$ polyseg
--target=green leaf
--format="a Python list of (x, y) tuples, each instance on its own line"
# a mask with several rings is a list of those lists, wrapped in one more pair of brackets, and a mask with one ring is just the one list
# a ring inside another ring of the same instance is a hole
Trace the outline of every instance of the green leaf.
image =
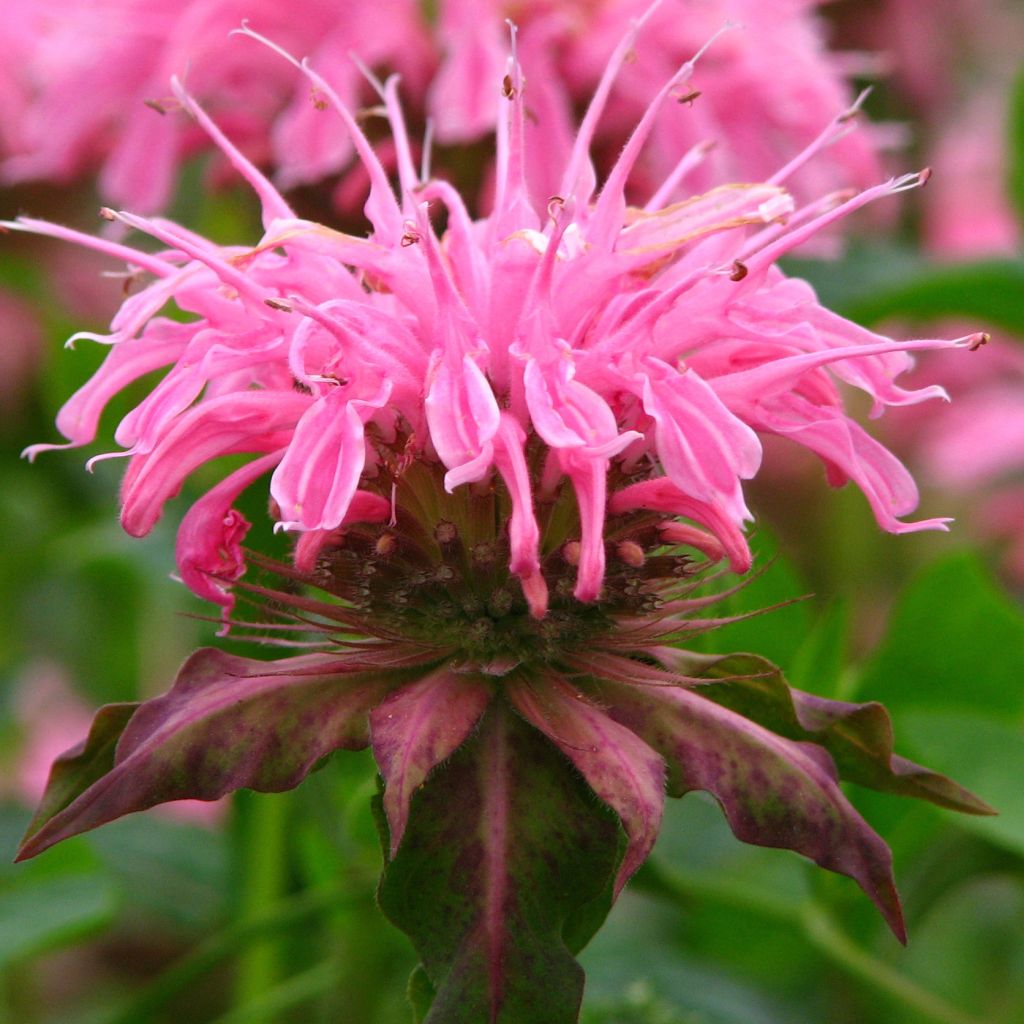
[(808, 593), (808, 589), (792, 564), (779, 554), (779, 545), (764, 526), (760, 524), (755, 542), (755, 563), (760, 569), (749, 576), (740, 589), (716, 604), (714, 614), (718, 616), (743, 615), (753, 612), (759, 613), (740, 621), (719, 627), (700, 639), (695, 646), (701, 650), (723, 651), (752, 650), (788, 669), (812, 627), (811, 605), (800, 597)]
[(789, 688), (779, 669), (755, 655), (725, 656), (705, 669), (705, 674), (719, 680), (694, 688), (696, 693), (734, 711), (787, 739), (816, 743), (829, 752), (841, 778), (883, 792), (923, 799), (951, 809), (974, 814), (991, 814), (991, 808), (945, 776), (932, 772), (895, 754), (892, 723), (885, 708), (876, 702), (858, 704), (829, 700)]
[(894, 610), (885, 639), (864, 670), (858, 686), (858, 695), (885, 702), (890, 707), (955, 705), (1000, 714), (1019, 715), (1024, 709), (1024, 616), (992, 580), (977, 556), (960, 552), (926, 568), (913, 581)]
[(97, 712), (86, 740), (57, 758), (52, 765), (46, 789), (39, 806), (26, 830), (26, 835), (33, 835), (49, 820), (62, 811), (78, 796), (113, 768), (116, 745), (139, 705), (134, 702), (106, 705)]
[(996, 808), (999, 816), (987, 818), (963, 818), (958, 820), (959, 825), (1019, 854), (1024, 856), (1024, 729), (982, 714), (958, 710), (933, 710), (921, 708), (901, 715), (901, 728), (915, 751), (938, 766), (955, 774)]
[[(1010, 1024), (1024, 1021), (1024, 901), (1024, 881), (1017, 875), (988, 873), (976, 875), (947, 893), (929, 908), (915, 932), (915, 938), (906, 952), (902, 969), (922, 985), (979, 1020)], [(929, 1020), (923, 1016), (911, 1018), (910, 1024)]]
[(1007, 260), (986, 260), (970, 263), (930, 267), (909, 279), (892, 283), (888, 287), (860, 296), (842, 312), (859, 323), (870, 325), (895, 317), (901, 317), (922, 322), (931, 322), (948, 317), (963, 318), (1024, 335), (1024, 303), (1019, 299), (1024, 287), (1024, 263)]
[(115, 888), (107, 877), (98, 873), (76, 874), (34, 879), (27, 884), (15, 883), (0, 894), (0, 967), (73, 943), (107, 926), (113, 918), (117, 904)]
[(1016, 210), (1019, 219), (1024, 225), (1024, 67), (1023, 65), (1010, 92), (1009, 100), (1008, 149), (1008, 194)]
[(810, 281), (815, 287), (824, 305), (859, 323), (870, 326), (894, 317), (924, 323), (933, 323), (941, 318), (956, 317), (1024, 336), (1024, 304), (1020, 300), (1024, 282), (1024, 264), (1010, 259), (992, 259), (960, 264), (931, 264), (912, 251), (873, 245), (854, 247), (841, 263), (801, 260), (786, 261), (789, 271)]
[(295, 787), (323, 757), (339, 748), (359, 748), (367, 743), (367, 714), (392, 684), (386, 672), (358, 670), (375, 668), (372, 659), (341, 659), (333, 654), (311, 654), (272, 663), (232, 656), (214, 649), (201, 649), (184, 663), (170, 692), (132, 709), (129, 722), (126, 706), (101, 709), (83, 751), (72, 757), (67, 780), (59, 773), (43, 800), (43, 808), (33, 821), (18, 855), (22, 859), (38, 854), (55, 843), (125, 815), (167, 801), (190, 798), (212, 800), (243, 787), (274, 793)]
[[(449, 761), (434, 771), (414, 797), (403, 843), (385, 869), (378, 895), (384, 913), (412, 939), (436, 994), (424, 1024), (570, 1024), (578, 1018), (584, 975), (572, 955), (587, 934), (579, 935), (577, 920), (593, 913), (594, 903), (610, 904), (611, 887), (621, 851), (618, 821), (591, 793), (563, 756), (499, 700), (493, 703), (476, 734)], [(390, 846), (381, 814), (384, 850)]]

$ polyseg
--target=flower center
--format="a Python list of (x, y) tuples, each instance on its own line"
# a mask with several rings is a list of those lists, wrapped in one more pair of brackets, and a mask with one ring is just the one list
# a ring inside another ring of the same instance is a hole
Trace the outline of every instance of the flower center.
[(350, 606), (376, 633), (381, 630), (419, 645), (444, 649), (457, 661), (472, 663), (499, 675), (519, 665), (540, 662), (555, 664), (574, 651), (593, 646), (615, 631), (618, 617), (656, 613), (665, 585), (677, 586), (693, 573), (693, 563), (684, 555), (666, 553), (654, 524), (659, 517), (646, 513), (609, 518), (605, 544), (607, 567), (599, 600), (584, 603), (573, 596), (579, 559), (579, 523), (572, 488), (564, 485), (536, 506), (541, 530), (541, 569), (551, 597), (544, 619), (532, 617), (519, 580), (509, 569), (510, 549), (508, 531), (511, 508), (507, 491), (497, 478), (446, 493), (440, 483), (444, 468), (418, 458), (395, 477), (393, 524), (354, 524), (344, 530), (337, 545), (322, 549), (309, 582)]

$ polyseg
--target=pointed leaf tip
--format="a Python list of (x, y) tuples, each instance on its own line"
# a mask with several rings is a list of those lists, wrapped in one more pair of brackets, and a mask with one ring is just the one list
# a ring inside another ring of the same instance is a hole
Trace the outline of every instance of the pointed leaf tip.
[(695, 686), (693, 692), (734, 711), (787, 739), (817, 744), (829, 752), (842, 779), (879, 791), (924, 800), (951, 810), (976, 815), (996, 814), (988, 804), (945, 776), (895, 754), (892, 721), (884, 706), (876, 702), (852, 703), (827, 699), (789, 687), (780, 670), (768, 660), (747, 653), (721, 657), (702, 668), (699, 673), (708, 677), (708, 683)]
[(905, 937), (905, 926), (892, 872), (892, 855), (884, 841), (871, 828), (841, 792), (835, 767), (827, 751), (814, 744), (790, 741), (733, 711), (683, 687), (642, 688), (622, 683), (602, 682), (600, 692), (615, 718), (659, 751), (668, 764), (669, 793), (680, 797), (693, 790), (706, 790), (718, 800), (735, 835), (742, 841), (764, 846), (791, 849), (829, 869), (853, 878), (874, 902), (897, 937)]
[(61, 812), (96, 781), (113, 768), (116, 745), (139, 705), (135, 703), (118, 703), (104, 706), (97, 711), (87, 736), (84, 740), (55, 759), (50, 771), (45, 792), (20, 844), (14, 861), (18, 862), (32, 858), (45, 847), (36, 848), (35, 838), (51, 819)]
[(41, 805), (18, 854), (20, 859), (34, 856), (55, 843), (128, 814), (168, 801), (183, 799), (213, 800), (241, 787), (274, 793), (297, 785), (321, 758), (340, 748), (357, 749), (367, 744), (367, 714), (395, 682), (386, 672), (353, 672), (344, 658), (334, 654), (312, 654), (270, 662), (251, 660), (204, 648), (187, 659), (169, 693), (139, 705), (111, 705), (99, 711), (86, 742), (57, 761)]

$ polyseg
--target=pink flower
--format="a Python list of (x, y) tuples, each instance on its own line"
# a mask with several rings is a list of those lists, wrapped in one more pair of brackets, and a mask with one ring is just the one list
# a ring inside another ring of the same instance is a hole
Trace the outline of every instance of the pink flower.
[(294, 90), (295, 78), (262, 47), (230, 41), (228, 35), (245, 18), (292, 49), (315, 57), (336, 92), (356, 106), (365, 84), (349, 54), (356, 52), (370, 66), (381, 64), (402, 73), (412, 87), (422, 82), (432, 60), (414, 0), (382, 0), (376, 3), (339, 5), (331, 0), (309, 0), (299, 11), (271, 0), (174, 0), (156, 5), (148, 0), (105, 0), (91, 5), (68, 0), (42, 0), (34, 4), (4, 3), (5, 25), (13, 26), (12, 46), (0, 72), (0, 112), (4, 112), (2, 178), (9, 183), (44, 178), (63, 182), (99, 166), (99, 190), (112, 201), (146, 212), (162, 208), (171, 196), (182, 162), (210, 141), (186, 121), (166, 114), (175, 105), (166, 85), (173, 73), (186, 79), (192, 92), (214, 105), (240, 146), (256, 161), (273, 163), (284, 186), (292, 187), (337, 171), (351, 159), (351, 143), (343, 133), (335, 132), (304, 89)]
[(921, 194), (923, 238), (930, 251), (943, 259), (958, 260), (1018, 252), (1022, 237), (1007, 191), (1008, 98), (1019, 69), (1024, 39), (1024, 23), (1015, 0), (887, 0), (868, 11), (851, 4), (839, 34), (844, 43), (878, 52), (896, 95), (906, 104), (911, 131), (930, 165), (938, 169), (933, 186)]
[[(151, 282), (123, 302), (107, 336), (80, 335), (112, 346), (102, 369), (62, 408), (57, 425), (72, 447), (90, 444), (107, 400), (134, 380), (161, 368), (165, 376), (114, 433), (130, 459), (122, 490), (122, 523), (133, 536), (147, 533), (193, 470), (226, 454), (256, 455), (193, 506), (179, 532), (178, 569), (196, 592), (231, 608), (230, 582), (244, 570), (240, 543), (250, 525), (231, 507), (238, 494), (269, 470), (279, 528), (305, 534), (301, 555), (307, 562), (349, 522), (395, 518), (393, 489), (411, 462), (441, 463), (447, 491), (502, 482), (509, 496), (510, 562), (538, 618), (548, 602), (538, 510), (570, 487), (578, 510), (579, 561), (575, 594), (581, 600), (598, 600), (604, 577), (605, 519), (643, 510), (690, 519), (711, 533), (738, 572), (750, 567), (743, 486), (760, 468), (760, 432), (788, 437), (820, 456), (834, 485), (851, 479), (863, 490), (881, 526), (890, 531), (944, 528), (945, 520), (901, 521), (917, 504), (916, 486), (903, 466), (845, 413), (838, 384), (855, 386), (873, 398), (874, 412), (944, 394), (936, 387), (907, 392), (894, 382), (913, 350), (960, 347), (978, 340), (891, 342), (822, 309), (809, 286), (778, 271), (776, 258), (867, 202), (917, 185), (916, 175), (798, 208), (780, 183), (725, 185), (680, 203), (629, 208), (624, 185), (665, 102), (692, 77), (688, 62), (664, 83), (598, 195), (587, 153), (609, 86), (634, 44), (635, 30), (618, 47), (563, 171), (560, 192), (540, 211), (528, 200), (522, 76), (511, 63), (501, 111), (495, 204), (488, 218), (472, 221), (456, 191), (441, 180), (421, 181), (412, 163), (393, 78), (381, 90), (398, 153), (401, 188), (398, 197), (353, 116), (324, 80), (307, 70), (313, 88), (333, 102), (370, 177), (370, 237), (361, 239), (300, 218), (175, 82), (175, 96), (259, 193), (265, 234), (255, 246), (217, 246), (167, 221), (104, 210), (104, 215), (156, 238), (165, 248), (153, 255), (26, 218), (7, 227), (63, 237), (122, 259)], [(185, 323), (159, 315), (170, 299), (189, 316)], [(432, 219), (444, 211), (448, 227), (439, 238)], [(826, 130), (807, 156), (831, 137)]]
[[(48, 0), (27, 5), (10, 1), (4, 6), (8, 51), (0, 77), (1, 177), (10, 183), (41, 178), (64, 181), (99, 167), (101, 193), (110, 201), (144, 213), (166, 206), (182, 163), (210, 141), (172, 113), (175, 103), (165, 84), (176, 73), (196, 98), (209, 106), (250, 160), (273, 167), (278, 185), (288, 189), (337, 173), (352, 161), (351, 140), (336, 129), (323, 103), (262, 48), (227, 36), (243, 19), (293, 52), (308, 55), (337, 94), (353, 109), (372, 99), (351, 53), (367, 65), (401, 73), (410, 95), (427, 95), (425, 110), (443, 143), (465, 144), (495, 129), (495, 107), (483, 83), (503, 76), (507, 16), (521, 23), (521, 59), (529, 86), (530, 184), (535, 200), (552, 195), (573, 143), (573, 110), (594, 92), (611, 52), (635, 19), (647, 19), (636, 43), (641, 58), (624, 70), (593, 140), (602, 166), (610, 164), (660, 83), (731, 19), (735, 27), (718, 40), (702, 64), (699, 77), (660, 111), (648, 148), (632, 179), (637, 191), (663, 183), (671, 200), (721, 180), (764, 180), (813, 139), (824, 123), (851, 102), (842, 59), (828, 52), (812, 0), (766, 4), (759, 0), (666, 0), (649, 13), (650, 0), (624, 0), (595, 4), (556, 0), (522, 4), (501, 0), (441, 0), (433, 29), (414, 0), (342, 5), (326, 0), (303, 3), (301, 13), (269, 0), (179, 0), (157, 6), (147, 0), (105, 0), (100, 5)], [(863, 187), (881, 177), (870, 137), (851, 133), (795, 177), (802, 198), (852, 184)]]
[(43, 327), (35, 311), (21, 298), (5, 290), (0, 289), (0, 321), (4, 326), (4, 339), (0, 349), (0, 415), (11, 418), (21, 406), (28, 393), (41, 361), (44, 338)]
[(889, 433), (894, 443), (920, 471), (923, 480), (965, 508), (964, 525), (974, 535), (1003, 544), (1003, 569), (1016, 580), (1024, 580), (1024, 495), (1019, 481), (1024, 463), (1024, 355), (1017, 341), (993, 341), (986, 349), (984, 360), (950, 361), (943, 352), (931, 355), (917, 372), (947, 383), (955, 402), (939, 416), (925, 416), (922, 410), (906, 410), (892, 420)]
[[(574, 142), (573, 110), (594, 94), (613, 49), (635, 21), (643, 24), (636, 38), (637, 59), (624, 66), (593, 139), (598, 153), (612, 161), (654, 94), (675, 69), (725, 27), (730, 26), (703, 55), (695, 76), (662, 107), (652, 131), (652, 140), (634, 172), (632, 186), (649, 193), (664, 185), (671, 199), (682, 180), (691, 189), (704, 189), (721, 180), (768, 180), (793, 153), (807, 146), (838, 110), (848, 107), (852, 98), (846, 78), (847, 61), (826, 48), (826, 33), (812, 0), (766, 3), (761, 0), (668, 0), (652, 5), (649, 0), (613, 0), (599, 4), (560, 0), (520, 4), (499, 0), (440, 0), (438, 36), (444, 59), (431, 87), (429, 107), (440, 140), (458, 142), (478, 137), (495, 128), (495, 112), (477, 83), (504, 73), (506, 18), (512, 18), (520, 29), (519, 52), (528, 91), (529, 183), (538, 198), (558, 191), (562, 168)], [(861, 132), (837, 139), (827, 155), (804, 167), (795, 177), (796, 192), (804, 199), (845, 185), (867, 186), (881, 177), (872, 134)]]
[[(255, 246), (218, 246), (168, 221), (103, 211), (162, 244), (150, 255), (33, 220), (8, 225), (90, 244), (151, 278), (114, 316), (104, 366), (62, 409), (58, 425), (72, 447), (92, 442), (106, 400), (146, 373), (165, 374), (115, 431), (130, 460), (121, 493), (126, 530), (145, 534), (192, 471), (225, 455), (252, 456), (191, 505), (179, 530), (178, 563), (185, 582), (229, 610), (237, 596), (253, 609), (231, 623), (307, 652), (267, 663), (208, 649), (192, 655), (167, 694), (140, 705), (101, 708), (84, 743), (58, 758), (19, 857), (129, 813), (183, 796), (211, 800), (242, 787), (272, 792), (293, 787), (332, 752), (371, 746), (384, 781), (382, 910), (412, 937), (435, 995), (435, 1020), (455, 1005), (463, 1019), (576, 1020), (583, 978), (572, 957), (656, 841), (666, 793), (712, 792), (740, 840), (791, 849), (860, 883), (900, 939), (905, 935), (889, 850), (840, 790), (838, 763), (848, 780), (983, 815), (989, 808), (948, 780), (893, 755), (890, 724), (881, 706), (844, 704), (789, 690), (776, 668), (751, 655), (715, 659), (679, 649), (681, 640), (719, 625), (692, 550), (747, 570), (745, 482), (760, 470), (762, 433), (787, 436), (822, 457), (833, 483), (855, 479), (886, 529), (943, 528), (945, 520), (902, 523), (918, 499), (909, 473), (843, 411), (840, 384), (866, 391), (879, 412), (942, 392), (896, 385), (912, 350), (974, 345), (978, 340), (891, 342), (823, 310), (809, 286), (776, 268), (777, 257), (868, 201), (920, 183), (916, 175), (798, 208), (780, 182), (843, 127), (839, 120), (769, 183), (723, 185), (683, 202), (628, 206), (624, 188), (664, 103), (691, 79), (687, 62), (659, 90), (599, 193), (588, 153), (612, 81), (636, 41), (632, 31), (617, 48), (565, 163), (558, 193), (539, 209), (529, 199), (523, 74), (513, 57), (493, 89), (499, 106), (494, 208), (474, 221), (452, 185), (418, 177), (392, 78), (380, 87), (401, 179), (398, 194), (350, 111), (318, 74), (302, 66), (316, 93), (332, 102), (369, 176), (369, 237), (354, 237), (299, 218), (175, 82), (175, 95), (261, 196), (265, 232)], [(267, 472), (276, 526), (297, 534), (294, 568), (242, 550), (248, 524), (232, 504)], [(159, 315), (172, 300), (188, 319)], [(248, 560), (264, 576), (241, 578)]]

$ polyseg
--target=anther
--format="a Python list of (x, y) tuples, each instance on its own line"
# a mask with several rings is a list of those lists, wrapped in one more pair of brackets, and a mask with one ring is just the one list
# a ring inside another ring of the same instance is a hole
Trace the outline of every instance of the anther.
[(162, 102), (157, 100), (147, 99), (143, 101), (145, 106), (162, 115), (166, 115), (168, 111)]
[(969, 351), (976, 351), (980, 348), (988, 343), (991, 339), (990, 333), (985, 332), (978, 332), (970, 337), (968, 341), (967, 347)]
[(273, 309), (284, 312), (289, 313), (293, 312), (293, 308), (291, 304), (283, 300), (274, 298), (264, 298), (264, 304)]
[(404, 231), (400, 243), (402, 247), (408, 247), (417, 244), (421, 241), (421, 234), (412, 222), (407, 221), (404, 226)]
[(434, 531), (434, 536), (438, 543), (444, 546), (452, 543), (458, 539), (458, 530), (454, 523), (448, 521), (442, 520), (437, 525)]
[(703, 93), (700, 90), (692, 89), (690, 91), (682, 94), (678, 94), (674, 97), (677, 103), (682, 104), (684, 103), (690, 105)]
[(495, 562), (496, 554), (494, 548), (490, 543), (482, 542), (475, 545), (472, 549), (472, 556), (474, 561), (482, 565), (487, 565)]
[(730, 280), (735, 281), (741, 281), (748, 275), (748, 268), (745, 263), (738, 259), (733, 261), (731, 273), (729, 275)]
[(933, 172), (930, 167), (924, 167), (918, 174), (918, 184), (922, 187), (927, 184), (932, 176)]
[(503, 77), (501, 91), (503, 96), (507, 99), (511, 100), (515, 97), (516, 91), (511, 76), (507, 74)]
[(108, 207), (101, 207), (98, 212), (98, 215), (103, 219), (112, 222), (117, 220), (117, 217), (113, 210)]
[(641, 546), (634, 541), (624, 540), (617, 545), (616, 550), (616, 554), (621, 561), (633, 568), (641, 568), (645, 562), (645, 553)]

